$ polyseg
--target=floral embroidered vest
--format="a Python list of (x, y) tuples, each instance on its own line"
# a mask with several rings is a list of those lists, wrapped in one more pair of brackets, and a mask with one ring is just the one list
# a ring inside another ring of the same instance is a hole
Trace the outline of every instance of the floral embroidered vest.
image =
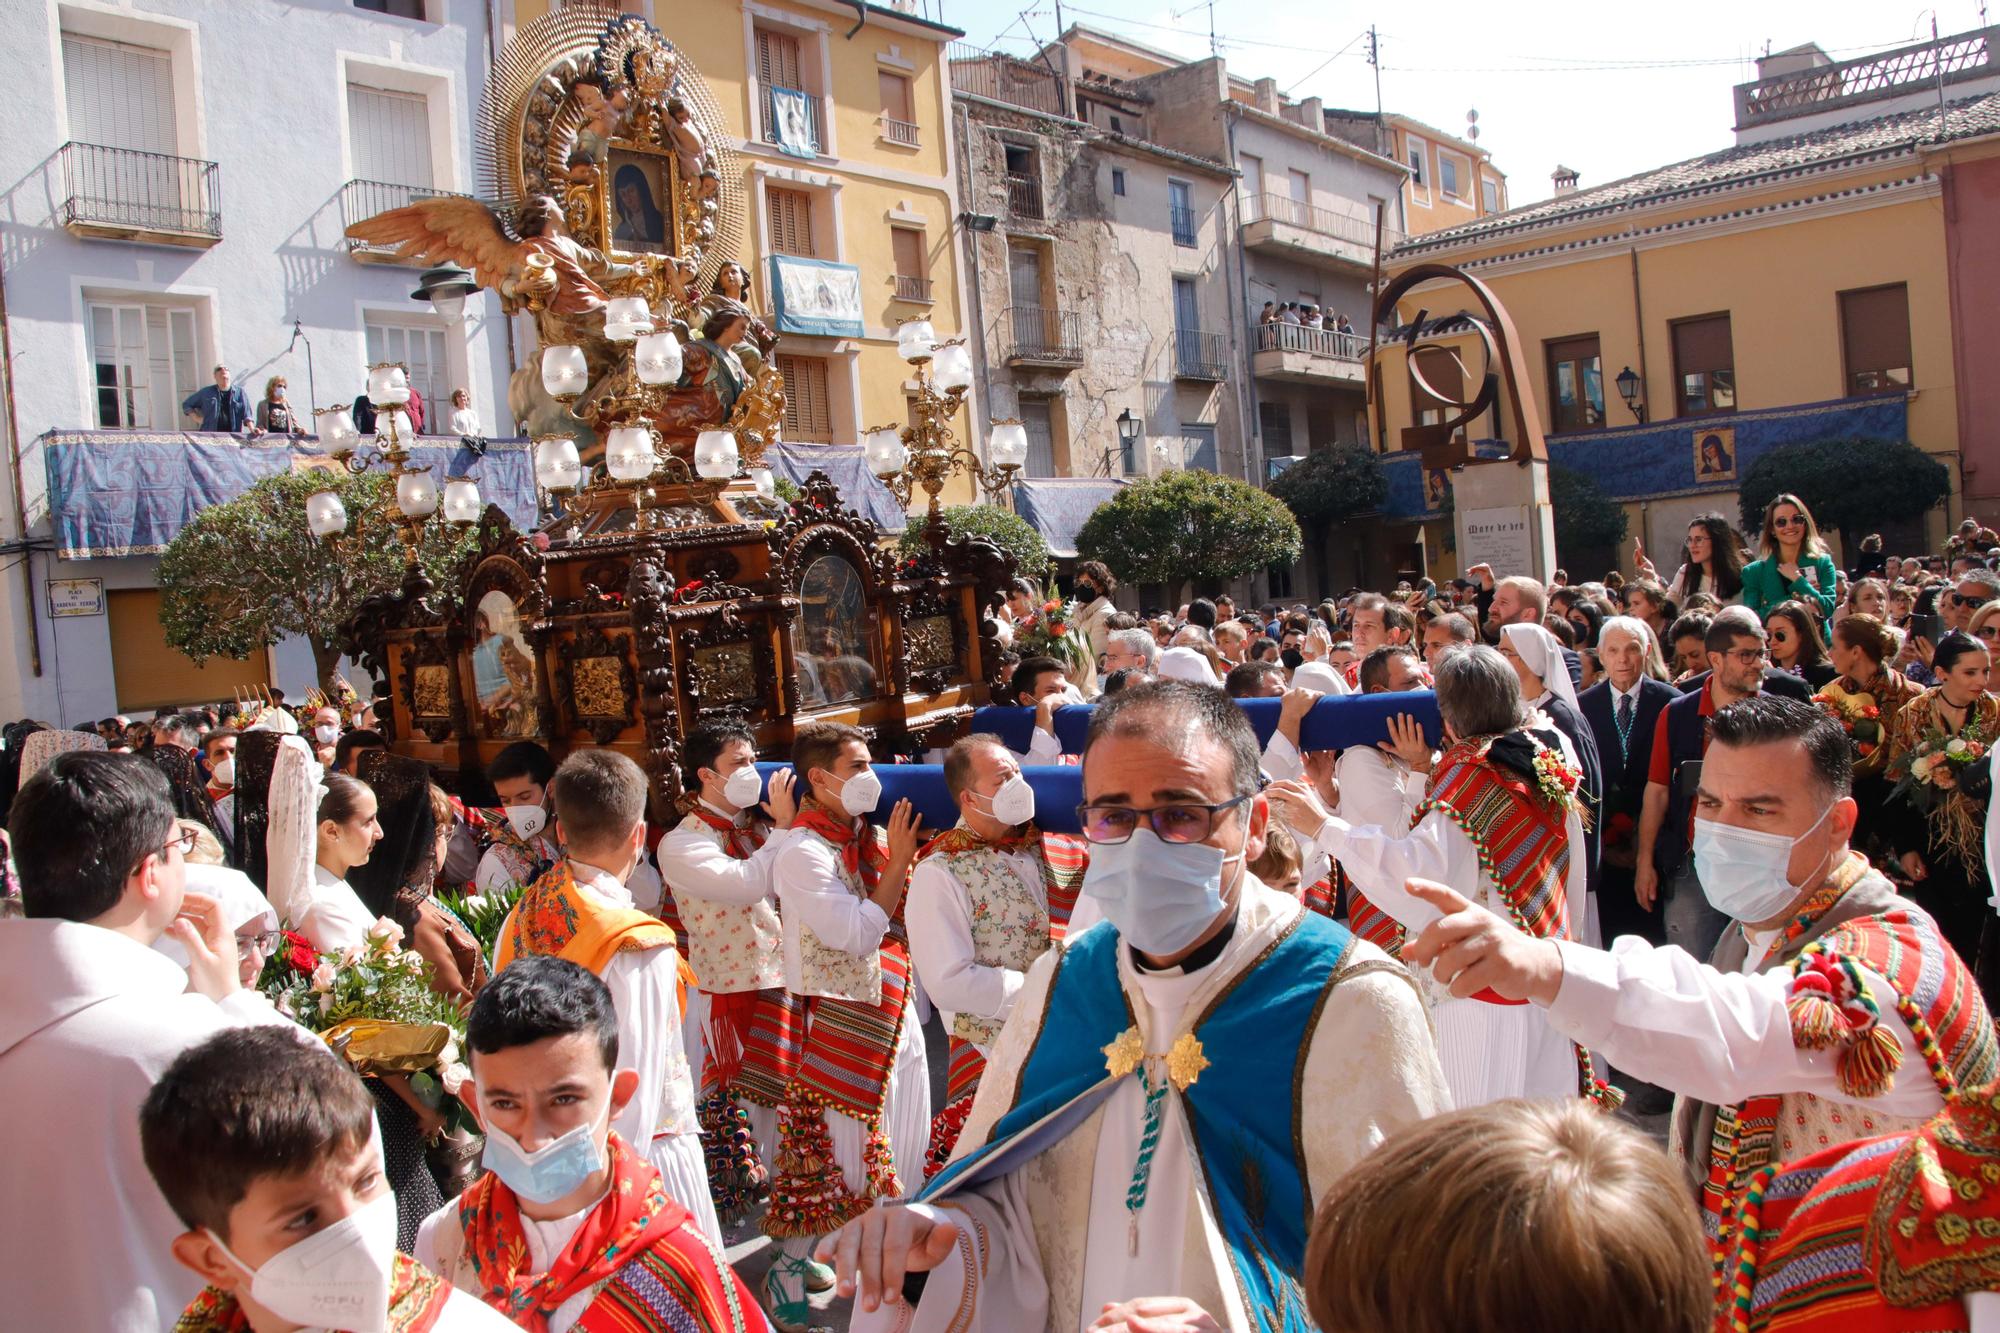
[[(796, 993), (805, 996), (822, 996), (878, 1004), (882, 1001), (882, 974), (879, 948), (862, 957), (828, 945), (804, 922), (798, 924), (800, 948), (800, 983)], [(839, 848), (828, 843), (836, 875), (851, 894), (862, 900), (869, 896), (858, 870), (847, 869)], [(804, 828), (793, 836), (828, 842), (820, 834)], [(883, 833), (871, 825), (866, 829), (867, 836), (884, 839)]]
[[(945, 860), (952, 875), (966, 895), (969, 904), (974, 961), (979, 965), (1023, 972), (1051, 946), (1051, 916), (1005, 854), (991, 847), (980, 847), (948, 855)], [(952, 1034), (979, 1047), (990, 1048), (1003, 1026), (1001, 1021), (959, 1013), (953, 1017)]]
[[(704, 991), (712, 994), (737, 993), (776, 988), (784, 986), (782, 926), (773, 898), (767, 897), (748, 907), (702, 899), (684, 885), (671, 881), (671, 862), (662, 849), (662, 868), (687, 930), (690, 962)], [(691, 812), (676, 829), (682, 835), (693, 835), (726, 849), (724, 834)]]

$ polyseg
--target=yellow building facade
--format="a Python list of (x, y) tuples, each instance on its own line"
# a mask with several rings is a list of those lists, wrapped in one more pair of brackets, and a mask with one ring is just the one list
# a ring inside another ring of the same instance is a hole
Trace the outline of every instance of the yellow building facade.
[[(896, 326), (913, 318), (928, 318), (940, 340), (964, 337), (963, 272), (945, 49), (958, 30), (882, 6), (791, 0), (625, 1), (602, 10), (644, 15), (692, 61), (722, 111), (730, 141), (744, 163), (742, 194), (747, 203), (739, 258), (753, 273), (752, 305), (762, 314), (771, 311), (775, 265), (794, 261), (849, 266), (859, 271), (863, 331), (857, 336), (821, 336), (785, 331), (776, 353), (787, 391), (786, 443), (856, 446), (869, 427), (908, 421), (916, 383), (896, 347)], [(549, 11), (553, 0), (502, 0), (502, 37)], [(952, 423), (961, 440), (978, 447), (968, 428), (982, 417), (971, 397)], [(955, 476), (943, 498), (955, 504), (973, 499), (969, 482)]]
[[(1922, 160), (1920, 112), (1837, 126), (1774, 142), (1754, 143), (1411, 240), (1389, 258), (1392, 277), (1424, 262), (1456, 265), (1492, 287), (1520, 335), (1522, 390), (1533, 397), (1556, 463), (1585, 471), (1628, 510), (1630, 536), (1615, 558), (1629, 569), (1635, 539), (1666, 569), (1693, 515), (1716, 509), (1737, 522), (1737, 463), (1780, 443), (1894, 429), (1953, 467), (1953, 504), (1897, 539), (1934, 549), (1957, 512), (1959, 427), (1949, 271), (1938, 180)], [(1427, 383), (1471, 389), (1485, 366), (1461, 286), (1432, 283), (1414, 289), (1393, 319), (1402, 334), (1424, 314), (1420, 363)], [(1377, 446), (1394, 453), (1407, 426), (1441, 419), (1439, 406), (1413, 382), (1404, 343), (1385, 340), (1373, 370)], [(1729, 468), (1696, 464), (1699, 442), (1720, 430)], [(1499, 438), (1511, 412), (1502, 408), (1473, 424), (1473, 438)], [(1443, 525), (1433, 519), (1425, 528), (1435, 573)], [(1619, 381), (1637, 385), (1629, 406)]]

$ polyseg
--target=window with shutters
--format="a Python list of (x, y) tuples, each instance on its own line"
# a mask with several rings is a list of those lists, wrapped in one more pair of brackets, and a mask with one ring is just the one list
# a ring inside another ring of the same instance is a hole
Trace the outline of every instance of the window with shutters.
[(1489, 177), (1482, 177), (1481, 186), (1483, 212), (1490, 214), (1502, 211), (1502, 207), (1499, 182)]
[(353, 0), (355, 8), (397, 17), (419, 20), (426, 19), (425, 0)]
[(1184, 466), (1187, 470), (1213, 472), (1219, 471), (1216, 428), (1214, 424), (1198, 423), (1183, 423), (1182, 430), (1184, 453)]
[(1453, 198), (1461, 198), (1463, 194), (1461, 182), (1462, 178), (1462, 167), (1460, 161), (1451, 155), (1440, 150), (1438, 158), (1439, 181), (1444, 194)]
[(778, 370), (784, 381), (786, 398), (783, 428), (785, 441), (790, 442), (827, 444), (832, 442), (831, 410), (828, 362), (823, 358), (780, 353), (777, 358)]
[(1551, 430), (1559, 432), (1599, 427), (1605, 424), (1604, 400), (1599, 337), (1594, 335), (1550, 341), (1546, 344)]
[(755, 62), (760, 86), (761, 138), (805, 155), (826, 151), (826, 129), (819, 71), (820, 52), (795, 33), (759, 25), (754, 31)]
[(447, 343), (443, 329), (389, 319), (370, 314), (365, 317), (365, 343), (368, 363), (397, 362), (407, 366), (410, 384), (424, 397), (425, 433), (441, 433), (450, 414), (451, 372), (447, 359)]
[(351, 82), (347, 87), (348, 123), (352, 169), (354, 179), (425, 188), (434, 186), (428, 99), (422, 94), (388, 90)]
[(796, 35), (759, 27), (754, 31), (759, 79), (766, 86), (805, 91), (803, 45)]
[(1406, 143), (1406, 160), (1412, 172), (1411, 182), (1413, 193), (1428, 196), (1428, 183), (1426, 173), (1428, 150), (1427, 142), (1414, 136), (1408, 136)]
[(769, 213), (770, 245), (774, 252), (810, 258), (818, 257), (814, 240), (812, 194), (808, 191), (769, 185), (765, 191)]
[(1723, 313), (1676, 321), (1671, 328), (1679, 416), (1694, 416), (1736, 411), (1737, 397), (1730, 315)]
[(906, 146), (917, 146), (919, 142), (918, 127), (914, 122), (912, 83), (907, 76), (887, 70), (878, 70), (878, 93), (881, 106), (882, 135), (892, 142)]
[(94, 300), (87, 303), (86, 311), (98, 427), (108, 429), (173, 429), (182, 424), (181, 404), (208, 381), (200, 366), (197, 344), (196, 311), (193, 307), (133, 301)]
[(929, 303), (932, 297), (926, 254), (925, 232), (910, 227), (892, 227), (891, 231), (896, 297), (901, 300)]
[(1289, 405), (1283, 402), (1263, 401), (1258, 406), (1259, 427), (1266, 457), (1292, 456), (1294, 452)]
[(64, 32), (62, 38), (66, 104), (72, 141), (148, 153), (178, 155), (181, 149), (177, 136), (172, 61), (167, 51)]
[(1855, 395), (1905, 391), (1913, 385), (1907, 285), (1896, 284), (1837, 293), (1840, 312), (1846, 394)]
[(1054, 420), (1050, 402), (1047, 398), (1022, 398), (1018, 406), (1028, 442), (1027, 458), (1023, 470), (1025, 475), (1032, 477), (1053, 477), (1058, 475), (1054, 443)]

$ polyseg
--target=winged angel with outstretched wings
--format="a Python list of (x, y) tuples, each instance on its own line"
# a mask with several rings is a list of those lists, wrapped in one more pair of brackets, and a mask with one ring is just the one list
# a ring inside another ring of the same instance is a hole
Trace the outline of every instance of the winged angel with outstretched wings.
[(600, 312), (608, 298), (596, 275), (612, 277), (613, 267), (599, 254), (584, 247), (566, 233), (561, 206), (551, 197), (539, 196), (525, 201), (517, 211), (514, 240), (488, 205), (472, 199), (445, 197), (425, 199), (349, 225), (346, 235), (376, 245), (394, 248), (398, 259), (424, 263), (453, 262), (471, 269), (478, 284), (499, 293), (509, 314), (521, 310), (568, 319)]

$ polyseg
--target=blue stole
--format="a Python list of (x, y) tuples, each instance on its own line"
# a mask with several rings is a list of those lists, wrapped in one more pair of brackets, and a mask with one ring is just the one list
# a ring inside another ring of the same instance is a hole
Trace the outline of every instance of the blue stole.
[[(1300, 1159), (1303, 1057), (1331, 980), (1355, 943), (1349, 931), (1315, 912), (1302, 912), (1278, 940), (1209, 1008), (1192, 1031), (1211, 1063), (1181, 1096), (1196, 1151), (1199, 1177), (1206, 1188), (1243, 1299), (1255, 1326), (1271, 1333), (1311, 1333), (1299, 1280), (1313, 1209)], [(927, 1203), (1010, 1173), (1076, 1129), (1125, 1079), (1108, 1076), (1103, 1048), (1135, 1023), (1116, 970), (1122, 938), (1106, 923), (1079, 934), (1060, 954), (1040, 1032), (1018, 1077), (1013, 1107), (998, 1121), (987, 1144), (946, 1166), (916, 1198)]]

